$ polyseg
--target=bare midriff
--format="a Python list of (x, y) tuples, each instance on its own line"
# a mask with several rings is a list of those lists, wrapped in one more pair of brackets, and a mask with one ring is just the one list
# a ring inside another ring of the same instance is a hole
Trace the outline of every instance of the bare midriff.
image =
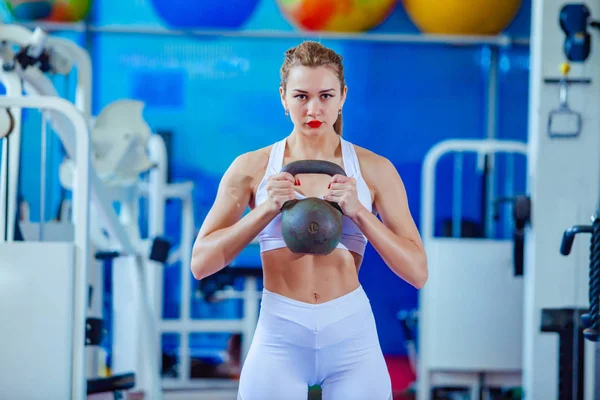
[(270, 291), (298, 301), (315, 304), (327, 302), (351, 292), (359, 287), (358, 272), (362, 260), (361, 256), (344, 249), (336, 249), (328, 255), (300, 255), (292, 253), (288, 248), (281, 248), (262, 253), (261, 257), (263, 266), (264, 287)]

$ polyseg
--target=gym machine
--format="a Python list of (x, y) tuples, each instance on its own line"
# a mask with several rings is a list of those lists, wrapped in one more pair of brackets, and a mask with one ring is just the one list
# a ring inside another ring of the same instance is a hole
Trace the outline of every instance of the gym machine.
[[(447, 388), (463, 388), (465, 398), (477, 399), (497, 388), (519, 387), (521, 382), (521, 362), (523, 285), (521, 275), (515, 272), (513, 253), (515, 245), (512, 239), (501, 240), (491, 237), (465, 237), (461, 236), (463, 171), (468, 156), (476, 155), (480, 167), (485, 157), (502, 155), (508, 160), (506, 165), (514, 165), (518, 157), (526, 161), (527, 145), (521, 142), (488, 139), (474, 140), (455, 139), (439, 142), (427, 152), (423, 165), (422, 182), (421, 233), (428, 257), (429, 280), (419, 292), (417, 371), (417, 399), (440, 399)], [(452, 228), (458, 227), (458, 234), (447, 237), (435, 235), (436, 168), (440, 160), (448, 154), (453, 154), (454, 166), (452, 206)], [(517, 193), (516, 176), (507, 176), (504, 196), (509, 199)]]
[(40, 398), (83, 399), (87, 394), (85, 343), (86, 339), (89, 257), (89, 220), (90, 172), (89, 163), (90, 145), (86, 121), (73, 105), (63, 99), (44, 97), (33, 97), (1, 96), (0, 107), (36, 108), (60, 113), (71, 121), (73, 140), (67, 148), (78, 161), (77, 175), (73, 185), (74, 211), (74, 237), (72, 242), (51, 242), (17, 241), (0, 243), (0, 274), (5, 285), (0, 292), (0, 312), (3, 322), (3, 328), (0, 333), (3, 345), (0, 372), (3, 377), (3, 383), (0, 387), (0, 398)]
[[(161, 168), (149, 172), (149, 185), (140, 185), (139, 174), (160, 163), (160, 143), (151, 136), (141, 117), (142, 104), (135, 102), (110, 104), (93, 124), (90, 118), (91, 72), (88, 54), (72, 42), (49, 37), (39, 29), (33, 33), (22, 27), (4, 25), (0, 30), (4, 71), (1, 75), (7, 87), (9, 97), (3, 98), (3, 106), (16, 117), (12, 133), (4, 138), (1, 178), (4, 242), (9, 257), (0, 263), (2, 274), (35, 274), (37, 265), (45, 265), (42, 261), (30, 262), (37, 254), (30, 246), (65, 246), (71, 237), (77, 250), (86, 241), (83, 252), (76, 250), (77, 259), (70, 262), (69, 247), (62, 253), (42, 259), (54, 261), (66, 271), (44, 282), (45, 290), (34, 291), (38, 278), (21, 290), (22, 304), (37, 304), (30, 311), (34, 318), (44, 308), (31, 293), (42, 295), (51, 289), (64, 293), (63, 297), (54, 295), (54, 302), (47, 305), (65, 310), (65, 305), (74, 304), (77, 319), (84, 315), (85, 329), (72, 333), (74, 350), (59, 346), (47, 337), (35, 340), (38, 347), (53, 346), (53, 350), (37, 349), (38, 354), (63, 360), (62, 366), (42, 366), (33, 372), (39, 384), (34, 388), (26, 383), (27, 375), (12, 367), (34, 356), (34, 352), (26, 352), (25, 347), (32, 334), (7, 338), (3, 343), (11, 343), (11, 353), (2, 362), (2, 374), (14, 384), (3, 388), (4, 398), (45, 396), (76, 399), (102, 391), (118, 391), (135, 388), (150, 399), (162, 397), (158, 356), (160, 352), (158, 337), (156, 309), (150, 288), (160, 285), (155, 264), (165, 262), (170, 245), (156, 236), (149, 240), (142, 240), (134, 217), (137, 213), (136, 198), (148, 196), (152, 210), (163, 210), (149, 220), (151, 233), (160, 233), (164, 222), (164, 206), (167, 199), (175, 197), (185, 199), (186, 211), (191, 209), (191, 185), (159, 185)], [(36, 100), (45, 109), (42, 136), (44, 142), (47, 121), (60, 138), (68, 157), (60, 168), (60, 182), (73, 192), (73, 211), (69, 225), (71, 234), (55, 234), (57, 229), (48, 229), (42, 210), (39, 224), (19, 224), (23, 232), (30, 240), (15, 242), (16, 189), (19, 149), (19, 140), (8, 141), (18, 134), (20, 104), (36, 107)], [(128, 364), (122, 355), (129, 355), (130, 370), (107, 377), (98, 377), (99, 363), (97, 348), (104, 330), (96, 308), (102, 305), (100, 268), (89, 269), (97, 260), (111, 258), (121, 265), (114, 270), (127, 276), (134, 285), (126, 288), (128, 301), (121, 300), (119, 304), (135, 304), (136, 308), (128, 310), (136, 317), (135, 321), (126, 319), (119, 326), (124, 336), (134, 337), (133, 344), (119, 349), (119, 362)], [(45, 70), (67, 74), (70, 70), (70, 60), (75, 60), (78, 68), (78, 85), (76, 99), (78, 118), (84, 117), (82, 127), (72, 115), (73, 105), (58, 97), (52, 84), (44, 75)], [(76, 135), (93, 138), (84, 156), (75, 157)], [(63, 321), (48, 321), (45, 325), (65, 328), (84, 326), (68, 319), (68, 312)], [(5, 301), (3, 315), (20, 309), (12, 301)], [(18, 83), (22, 80), (28, 97), (17, 98)], [(56, 281), (70, 276), (69, 269), (77, 272), (78, 280)], [(97, 289), (87, 292), (88, 284), (82, 285), (82, 276)], [(82, 356), (80, 346), (97, 349)], [(18, 319), (13, 322), (14, 330), (25, 329)], [(122, 203), (119, 215), (113, 207), (114, 200)], [(192, 253), (190, 247), (182, 246), (180, 255)], [(152, 161), (145, 156), (146, 144), (154, 157)], [(58, 336), (62, 341), (71, 337), (62, 331)], [(191, 241), (193, 234), (191, 230), (182, 239)], [(83, 195), (77, 185), (89, 186)], [(20, 47), (16, 53), (12, 53), (12, 45)], [(87, 336), (79, 342), (78, 337), (84, 332)], [(74, 360), (64, 360), (72, 352)], [(48, 376), (48, 383), (38, 376)], [(185, 222), (193, 224), (193, 216)], [(140, 344), (146, 348), (135, 349)], [(91, 201), (84, 194), (91, 195)]]
[(594, 398), (600, 397), (600, 380), (598, 375), (600, 350), (598, 346), (600, 338), (600, 214), (596, 213), (591, 219), (592, 225), (577, 225), (567, 229), (564, 233), (560, 249), (560, 253), (565, 256), (570, 255), (576, 235), (582, 233), (591, 233), (589, 263), (589, 287), (588, 291), (589, 309), (580, 309), (552, 310), (555, 315), (547, 315), (542, 317), (543, 324), (547, 325), (546, 320), (554, 321), (558, 320), (562, 322), (555, 325), (555, 330), (559, 335), (560, 368), (559, 373), (559, 398), (584, 399), (584, 376), (585, 366), (584, 339), (594, 344), (595, 354)]
[[(528, 399), (560, 399), (589, 400), (598, 398), (598, 392), (594, 394), (595, 373), (593, 342), (584, 338), (592, 332), (583, 330), (590, 303), (592, 310), (599, 300), (592, 301), (584, 289), (590, 280), (590, 273), (587, 268), (581, 268), (581, 260), (588, 258), (588, 249), (577, 245), (570, 249), (572, 231), (563, 231), (572, 224), (583, 225), (590, 211), (597, 208), (596, 200), (600, 191), (600, 159), (597, 152), (600, 147), (600, 91), (597, 84), (600, 73), (600, 42), (592, 39), (592, 28), (598, 28), (598, 23), (590, 17), (600, 15), (600, 3), (593, 1), (572, 3), (556, 0), (533, 0), (530, 48), (529, 136), (528, 140), (529, 182), (528, 192), (531, 199), (531, 223), (525, 228), (523, 358), (523, 390)], [(572, 257), (563, 257), (559, 251), (561, 237), (565, 238), (562, 243), (562, 253), (572, 253)]]

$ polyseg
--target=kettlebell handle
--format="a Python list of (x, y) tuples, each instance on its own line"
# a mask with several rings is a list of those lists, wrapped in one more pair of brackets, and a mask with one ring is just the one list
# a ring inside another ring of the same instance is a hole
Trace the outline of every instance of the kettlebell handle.
[[(294, 177), (298, 174), (325, 174), (331, 176), (338, 174), (341, 175), (346, 176), (344, 169), (337, 164), (328, 161), (320, 160), (299, 160), (287, 164), (282, 168), (281, 172), (285, 172), (289, 173)], [(288, 200), (282, 205), (282, 210), (291, 206), (302, 200)], [(328, 201), (326, 202), (343, 214), (341, 207), (335, 202)]]
[(282, 168), (281, 172), (286, 172), (294, 176), (298, 174), (325, 174), (331, 176), (338, 174), (341, 175), (346, 176), (344, 169), (337, 164), (328, 161), (320, 160), (299, 160), (287, 164)]

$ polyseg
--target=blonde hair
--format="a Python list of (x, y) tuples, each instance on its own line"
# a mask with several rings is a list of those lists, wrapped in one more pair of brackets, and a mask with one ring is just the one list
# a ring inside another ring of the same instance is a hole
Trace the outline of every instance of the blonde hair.
[[(338, 54), (334, 51), (317, 42), (311, 41), (304, 41), (298, 46), (288, 49), (285, 54), (285, 59), (280, 69), (281, 85), (285, 93), (287, 80), (290, 69), (299, 65), (307, 67), (318, 67), (323, 66), (331, 68), (336, 74), (340, 82), (340, 87), (343, 92), (345, 86), (343, 62), (343, 57)], [(341, 112), (333, 126), (336, 133), (341, 136), (343, 122)]]

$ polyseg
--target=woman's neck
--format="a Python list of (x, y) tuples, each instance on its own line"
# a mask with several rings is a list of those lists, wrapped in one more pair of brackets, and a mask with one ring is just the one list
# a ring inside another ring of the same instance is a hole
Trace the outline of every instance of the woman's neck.
[(327, 133), (320, 135), (306, 135), (293, 131), (287, 139), (287, 144), (289, 151), (289, 155), (292, 159), (301, 160), (311, 159), (322, 160), (329, 159), (335, 155), (336, 151), (340, 144), (341, 139), (335, 132)]

